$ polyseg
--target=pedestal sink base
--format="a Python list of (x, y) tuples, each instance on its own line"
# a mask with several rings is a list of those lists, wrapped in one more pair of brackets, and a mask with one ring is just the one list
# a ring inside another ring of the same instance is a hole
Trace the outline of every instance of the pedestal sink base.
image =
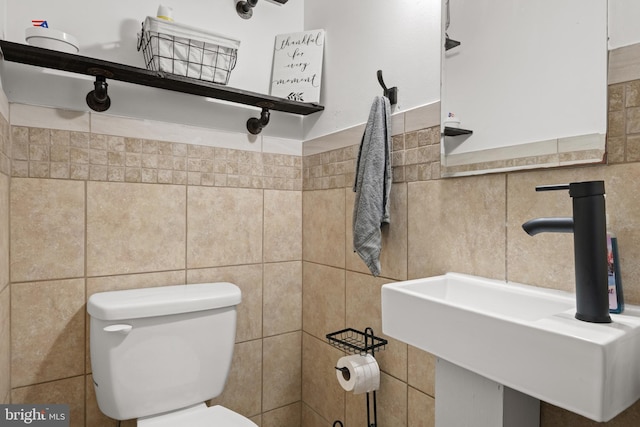
[(436, 408), (435, 427), (540, 427), (540, 401), (532, 397), (502, 385), (442, 359), (438, 358), (436, 365), (435, 400)]

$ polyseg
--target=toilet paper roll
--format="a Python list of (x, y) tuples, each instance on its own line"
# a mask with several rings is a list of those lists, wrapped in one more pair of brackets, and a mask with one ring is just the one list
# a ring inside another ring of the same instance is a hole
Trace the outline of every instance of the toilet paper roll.
[(343, 357), (338, 360), (336, 367), (336, 375), (339, 383), (345, 391), (351, 391), (355, 394), (360, 394), (373, 391), (378, 390), (380, 381), (380, 371), (376, 359), (370, 354), (364, 355), (352, 355)]

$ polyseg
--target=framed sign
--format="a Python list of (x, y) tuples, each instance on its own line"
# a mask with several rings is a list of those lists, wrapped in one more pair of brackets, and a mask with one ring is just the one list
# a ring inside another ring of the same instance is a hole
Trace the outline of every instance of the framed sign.
[(324, 30), (313, 30), (304, 32), (285, 34), (276, 36), (274, 52), (271, 87), (270, 95), (297, 101), (318, 103), (320, 99), (321, 78), (324, 46)]

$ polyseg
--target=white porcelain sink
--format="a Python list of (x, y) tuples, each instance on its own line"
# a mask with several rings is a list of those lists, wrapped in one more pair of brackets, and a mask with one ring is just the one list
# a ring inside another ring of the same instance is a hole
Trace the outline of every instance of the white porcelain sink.
[(454, 273), (441, 276), (387, 284), (382, 287), (382, 316), (383, 332), (387, 335), (429, 352), (441, 358), (513, 389), (598, 421), (608, 421), (634, 403), (640, 396), (640, 307), (628, 306), (622, 315), (611, 315), (614, 323), (606, 324), (588, 323), (575, 319), (575, 295), (560, 291)]

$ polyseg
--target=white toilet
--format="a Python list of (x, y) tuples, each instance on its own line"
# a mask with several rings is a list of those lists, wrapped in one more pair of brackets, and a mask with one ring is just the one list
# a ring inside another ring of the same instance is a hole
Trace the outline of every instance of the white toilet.
[(100, 410), (109, 417), (119, 420), (136, 418), (139, 427), (257, 427), (250, 420), (222, 406), (207, 407), (204, 402), (219, 395), (223, 390), (230, 368), (234, 346), (236, 327), (236, 306), (241, 302), (241, 291), (236, 285), (229, 283), (209, 283), (203, 284), (170, 286), (98, 293), (91, 296), (86, 307), (91, 319), (90, 346), (95, 393)]

